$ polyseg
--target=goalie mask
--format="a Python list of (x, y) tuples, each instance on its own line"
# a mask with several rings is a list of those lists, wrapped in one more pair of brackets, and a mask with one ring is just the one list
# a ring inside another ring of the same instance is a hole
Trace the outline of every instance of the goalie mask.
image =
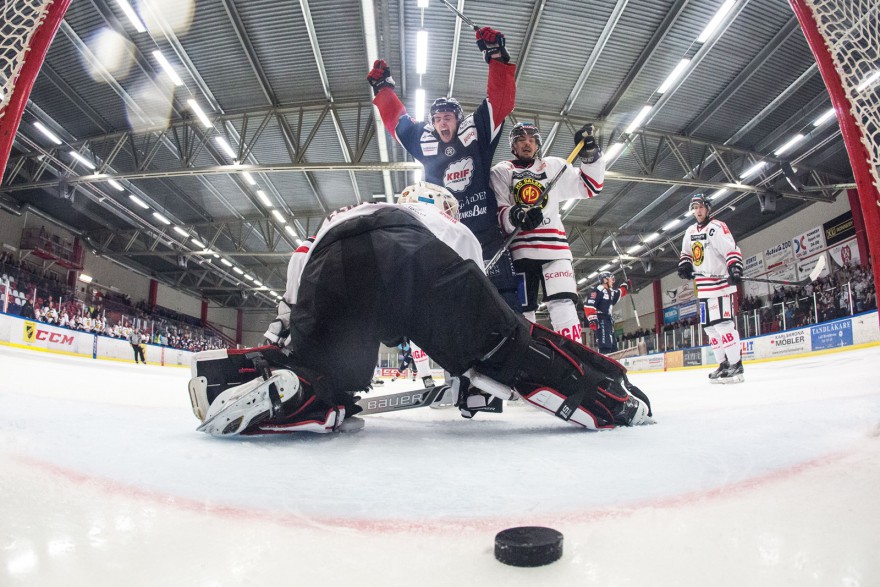
[(422, 181), (404, 188), (398, 200), (398, 204), (409, 203), (423, 203), (435, 206), (442, 212), (456, 220), (459, 220), (458, 200), (446, 188), (429, 182)]
[(528, 123), (517, 123), (511, 130), (509, 134), (509, 146), (513, 154), (517, 155), (514, 146), (518, 139), (530, 136), (535, 137), (536, 147), (536, 152), (541, 150), (542, 142), (542, 138), (539, 130), (534, 124)]

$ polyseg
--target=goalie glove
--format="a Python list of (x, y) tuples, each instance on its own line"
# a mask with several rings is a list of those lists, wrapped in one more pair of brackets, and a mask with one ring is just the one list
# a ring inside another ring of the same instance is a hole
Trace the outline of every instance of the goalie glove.
[(516, 204), (509, 209), (509, 220), (514, 226), (527, 231), (532, 230), (540, 226), (544, 219), (542, 211), (540, 207), (523, 204)]
[(478, 47), (483, 53), (486, 62), (490, 63), (492, 59), (497, 59), (504, 63), (509, 63), (510, 57), (505, 47), (505, 38), (503, 34), (496, 30), (489, 27), (484, 27), (476, 31), (476, 43)]
[(264, 338), (270, 343), (282, 348), (288, 346), (290, 342), (290, 319), (291, 307), (283, 298), (279, 301), (278, 308), (278, 314), (275, 320), (272, 321), (264, 334)]
[(575, 132), (574, 139), (575, 145), (579, 145), (583, 139), (583, 145), (578, 155), (585, 163), (593, 163), (601, 157), (602, 153), (596, 140), (592, 133), (594, 128), (592, 124), (587, 124)]
[(395, 83), (392, 77), (390, 68), (385, 60), (379, 59), (374, 61), (373, 67), (366, 78), (373, 88), (374, 94), (378, 94), (380, 90), (387, 87), (393, 90), (395, 87)]

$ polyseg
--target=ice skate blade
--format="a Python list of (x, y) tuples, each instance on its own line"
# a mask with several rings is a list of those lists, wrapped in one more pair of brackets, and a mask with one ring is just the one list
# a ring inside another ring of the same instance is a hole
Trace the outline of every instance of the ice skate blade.
[(717, 380), (718, 382), (726, 385), (731, 384), (735, 384), (744, 382), (744, 377), (741, 373), (737, 375), (725, 378), (721, 378)]

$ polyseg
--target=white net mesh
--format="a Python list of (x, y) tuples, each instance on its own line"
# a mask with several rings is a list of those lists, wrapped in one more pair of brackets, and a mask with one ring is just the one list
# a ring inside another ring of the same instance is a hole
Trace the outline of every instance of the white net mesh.
[(4, 116), (8, 104), (13, 93), (14, 87), (26, 59), (32, 37), (45, 19), (52, 0), (3, 0), (0, 9), (0, 119)]
[(875, 186), (880, 190), (880, 2), (876, 0), (806, 0), (806, 4), (813, 12), (819, 31), (826, 43), (848, 99), (851, 105), (851, 112), (856, 122), (861, 128), (863, 136), (862, 140), (867, 149)]

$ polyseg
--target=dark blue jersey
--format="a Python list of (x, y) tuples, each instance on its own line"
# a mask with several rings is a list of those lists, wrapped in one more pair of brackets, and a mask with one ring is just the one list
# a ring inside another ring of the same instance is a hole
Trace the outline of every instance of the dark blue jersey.
[(588, 297), (584, 308), (587, 319), (589, 320), (591, 315), (604, 315), (611, 316), (615, 304), (628, 293), (628, 288), (626, 284), (622, 284), (619, 289), (615, 288), (609, 289), (603, 286), (598, 286), (593, 288)]

